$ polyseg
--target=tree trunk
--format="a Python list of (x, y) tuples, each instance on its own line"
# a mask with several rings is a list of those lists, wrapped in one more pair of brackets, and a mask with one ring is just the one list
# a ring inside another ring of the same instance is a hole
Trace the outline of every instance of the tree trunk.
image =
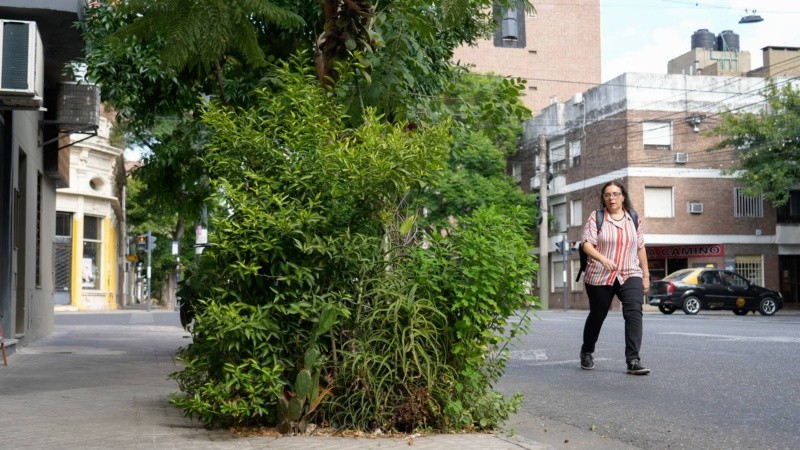
[[(175, 310), (177, 306), (177, 289), (180, 266), (180, 257), (178, 256), (176, 267), (165, 275), (163, 286), (161, 292), (161, 301), (163, 306), (169, 310)], [(180, 243), (185, 232), (185, 220), (181, 217), (177, 223), (173, 235), (173, 240)]]

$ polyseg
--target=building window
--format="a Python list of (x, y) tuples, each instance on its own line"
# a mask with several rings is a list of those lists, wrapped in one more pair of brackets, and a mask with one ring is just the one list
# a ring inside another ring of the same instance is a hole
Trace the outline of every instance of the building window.
[(567, 210), (566, 203), (561, 203), (552, 205), (552, 213), (555, 220), (555, 224), (554, 224), (556, 232), (563, 233), (567, 231)]
[(800, 223), (800, 191), (791, 191), (789, 199), (787, 203), (777, 209), (777, 223)]
[(517, 48), (525, 48), (525, 22), (526, 14), (520, 1), (507, 8), (502, 8), (495, 5), (494, 12), (497, 24), (497, 29), (494, 36), (494, 47)]
[(571, 203), (571, 222), (570, 222), (572, 226), (579, 226), (583, 225), (582, 206), (582, 200), (573, 200)]
[(644, 149), (661, 150), (671, 150), (672, 136), (672, 126), (671, 122), (643, 122), (643, 137)]
[(84, 224), (82, 270), (82, 283), (84, 288), (93, 289), (100, 289), (100, 280), (101, 232), (102, 217), (84, 216)]
[(576, 167), (580, 165), (581, 157), (581, 140), (575, 140), (570, 142), (570, 146), (569, 151), (571, 163), (570, 166), (572, 167)]
[(563, 278), (563, 272), (564, 266), (562, 258), (558, 253), (554, 253), (554, 260), (552, 266), (552, 285), (551, 292), (555, 292), (557, 290), (563, 291), (565, 284)]
[(512, 176), (516, 183), (521, 183), (522, 171), (521, 163), (515, 162), (513, 163), (512, 164)]
[(671, 187), (645, 187), (644, 196), (644, 211), (646, 217), (663, 218), (669, 218), (674, 217), (673, 193)]
[(555, 139), (551, 142), (549, 147), (550, 153), (550, 158), (552, 169), (554, 174), (562, 172), (567, 168), (566, 165), (565, 142), (563, 138), (559, 139)]
[(57, 291), (69, 291), (71, 287), (72, 259), (72, 214), (67, 212), (56, 212), (55, 249), (54, 253), (55, 263), (55, 270), (54, 289)]
[(758, 218), (763, 217), (764, 213), (763, 208), (763, 196), (761, 195), (753, 197), (745, 195), (744, 188), (738, 187), (734, 189), (734, 217), (739, 218)]
[(747, 279), (752, 283), (760, 286), (764, 286), (763, 265), (763, 257), (760, 255), (737, 255), (735, 258), (735, 271)]

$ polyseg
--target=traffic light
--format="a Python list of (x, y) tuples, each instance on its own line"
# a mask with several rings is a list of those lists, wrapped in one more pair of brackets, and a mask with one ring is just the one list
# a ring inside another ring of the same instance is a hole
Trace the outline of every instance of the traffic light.
[(558, 254), (563, 255), (564, 253), (564, 249), (563, 247), (564, 241), (556, 241), (555, 244), (556, 246), (556, 250)]
[(155, 243), (157, 238), (148, 232), (147, 234), (137, 236), (137, 247), (139, 250), (150, 251), (154, 250), (156, 245)]

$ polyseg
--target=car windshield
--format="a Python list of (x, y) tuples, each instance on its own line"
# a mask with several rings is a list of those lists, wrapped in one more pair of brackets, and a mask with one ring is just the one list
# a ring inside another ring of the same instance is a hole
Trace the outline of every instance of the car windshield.
[(677, 280), (681, 279), (688, 274), (693, 272), (697, 269), (682, 269), (684, 270), (679, 270), (670, 274), (663, 279), (664, 280)]

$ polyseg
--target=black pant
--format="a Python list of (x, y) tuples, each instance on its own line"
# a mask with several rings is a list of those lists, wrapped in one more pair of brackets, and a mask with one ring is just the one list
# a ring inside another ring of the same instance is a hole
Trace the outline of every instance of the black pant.
[(622, 286), (617, 279), (612, 286), (606, 285), (597, 286), (588, 284), (585, 285), (589, 299), (590, 311), (585, 323), (581, 353), (593, 353), (604, 321), (610, 308), (612, 300), (615, 295), (619, 298), (622, 305), (622, 312), (625, 323), (626, 363), (639, 358), (639, 353), (643, 332), (642, 319), (643, 283), (641, 277), (630, 277)]

